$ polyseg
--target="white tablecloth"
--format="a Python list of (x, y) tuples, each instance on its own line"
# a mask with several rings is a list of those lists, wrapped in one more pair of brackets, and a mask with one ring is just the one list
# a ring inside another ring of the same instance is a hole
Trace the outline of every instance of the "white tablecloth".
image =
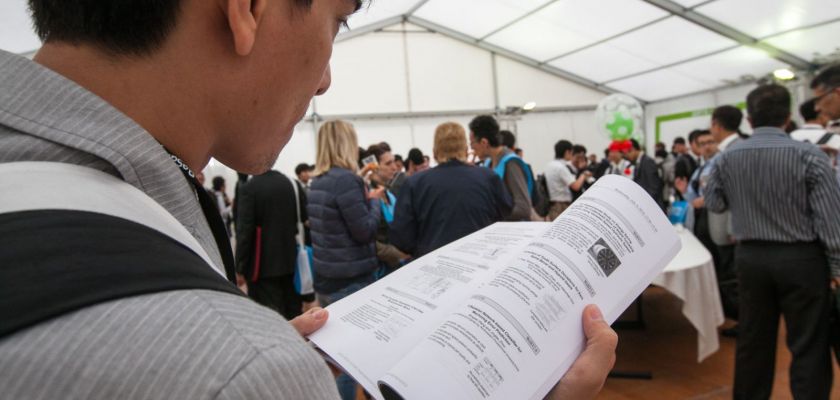
[(715, 271), (711, 255), (708, 251), (691, 232), (684, 229), (678, 233), (682, 242), (682, 249), (658, 277), (654, 279), (653, 284), (663, 287), (683, 301), (682, 313), (698, 331), (698, 362), (702, 362), (707, 357), (719, 349), (719, 342), (717, 328), (724, 322), (724, 318)]

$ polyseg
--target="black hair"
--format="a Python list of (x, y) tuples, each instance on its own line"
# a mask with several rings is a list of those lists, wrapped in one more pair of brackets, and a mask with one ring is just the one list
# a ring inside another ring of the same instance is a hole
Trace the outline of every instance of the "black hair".
[(407, 162), (408, 166), (412, 165), (420, 165), (424, 164), (425, 160), (422, 151), (417, 148), (412, 148), (408, 153), (407, 158)]
[(672, 146), (679, 144), (684, 145), (686, 145), (686, 140), (682, 137), (676, 137), (673, 141)]
[(631, 144), (633, 149), (636, 150), (641, 150), (641, 147), (639, 143), (636, 139), (630, 139)]
[(689, 142), (691, 143), (695, 143), (700, 135), (709, 134), (710, 132), (705, 130), (697, 129), (692, 131), (689, 135)]
[(743, 114), (741, 110), (736, 107), (729, 105), (725, 105), (716, 108), (713, 112), (712, 116), (712, 120), (715, 121), (725, 129), (731, 132), (738, 132), (740, 126), (743, 118)]
[(469, 128), (473, 133), (476, 139), (477, 140), (486, 139), (491, 147), (499, 147), (501, 143), (499, 124), (493, 116), (487, 115), (482, 115), (474, 118), (469, 124)]
[(369, 146), (365, 154), (366, 158), (367, 157), (372, 155), (376, 157), (377, 162), (380, 162), (382, 155), (391, 151), (389, 146), (385, 143), (384, 147), (382, 143), (376, 144)]
[(567, 140), (560, 140), (554, 145), (555, 157), (557, 159), (563, 159), (567, 151), (572, 151), (573, 147), (573, 144)]
[(586, 147), (582, 145), (578, 144), (577, 144), (573, 146), (572, 149), (573, 154), (577, 154), (584, 153), (585, 156), (587, 152), (587, 151)]
[(516, 144), (516, 138), (512, 132), (508, 130), (503, 130), (499, 132), (502, 144), (510, 149), (514, 149)]
[[(176, 26), (183, 1), (177, 0), (29, 0), (29, 9), (33, 19), (35, 30), (42, 42), (67, 42), (73, 44), (91, 44), (113, 55), (147, 56), (153, 53), (161, 47)], [(313, 0), (294, 0), (295, 4), (303, 8), (310, 9)], [(357, 0), (357, 9), (362, 6), (362, 0)]]
[(397, 154), (395, 154), (394, 157), (395, 162), (403, 162), (403, 157), (401, 155)]
[(782, 127), (790, 115), (791, 99), (790, 93), (785, 87), (775, 84), (760, 86), (749, 93), (747, 97), (747, 108), (753, 127)]
[(840, 64), (835, 64), (824, 69), (812, 80), (811, 84), (811, 88), (814, 89), (821, 87), (829, 88), (840, 87)]
[(800, 114), (805, 121), (810, 121), (815, 120), (819, 117), (819, 113), (817, 112), (815, 107), (816, 103), (815, 99), (811, 99), (804, 102), (800, 105), (799, 110)]
[(226, 185), (225, 184), (225, 180), (222, 176), (217, 176), (212, 179), (212, 188), (214, 191), (218, 191), (222, 189), (222, 186)]
[(295, 175), (299, 175), (303, 172), (312, 170), (311, 166), (305, 163), (301, 163), (296, 166), (294, 171)]

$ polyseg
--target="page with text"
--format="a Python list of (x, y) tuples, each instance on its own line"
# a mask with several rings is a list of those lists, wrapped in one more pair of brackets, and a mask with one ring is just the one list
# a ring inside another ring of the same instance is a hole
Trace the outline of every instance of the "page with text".
[(391, 369), (380, 378), (381, 389), (387, 398), (423, 399), (436, 398), (483, 399), (542, 399), (562, 376), (582, 350), (584, 343), (581, 319), (582, 309), (588, 304), (598, 304), (609, 323), (617, 318), (680, 250), (680, 240), (662, 211), (643, 189), (630, 180), (619, 176), (603, 177), (556, 220), (550, 223), (514, 255), (505, 259), (493, 278), (472, 293), (444, 318)]
[(458, 305), (494, 276), (500, 266), (527, 243), (535, 239), (547, 227), (547, 223), (498, 223), (448, 245), (414, 261), (366, 288), (328, 307), (330, 315), (327, 325), (308, 338), (332, 361), (343, 369), (376, 398), (381, 398), (376, 382), (427, 335)]

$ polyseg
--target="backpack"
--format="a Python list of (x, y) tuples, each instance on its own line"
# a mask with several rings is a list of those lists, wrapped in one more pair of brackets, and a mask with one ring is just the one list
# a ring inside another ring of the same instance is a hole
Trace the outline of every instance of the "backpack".
[(535, 196), (532, 197), (532, 202), (535, 211), (539, 216), (544, 217), (548, 215), (550, 207), (550, 196), (548, 191), (547, 180), (544, 174), (538, 174), (536, 189), (534, 192)]
[(0, 249), (0, 324), (0, 339), (33, 325), (74, 311), (112, 300), (145, 294), (177, 290), (202, 289), (242, 296), (241, 292), (225, 278), (223, 268), (215, 266), (196, 240), (171, 214), (140, 190), (109, 174), (81, 166), (50, 162), (17, 162), (0, 164), (0, 180), (16, 190), (0, 191), (0, 239), (4, 244)]
[[(509, 161), (513, 160), (518, 163), (524, 172), (527, 184), (528, 193), (533, 206), (534, 204), (536, 195), (535, 192), (536, 188), (534, 184), (534, 176), (529, 165), (525, 163), (523, 159), (519, 157), (513, 152), (503, 156), (499, 163), (493, 170), (503, 181), (506, 169), (506, 165)], [(489, 167), (491, 166), (492, 160), (488, 158), (484, 163), (484, 166)]]

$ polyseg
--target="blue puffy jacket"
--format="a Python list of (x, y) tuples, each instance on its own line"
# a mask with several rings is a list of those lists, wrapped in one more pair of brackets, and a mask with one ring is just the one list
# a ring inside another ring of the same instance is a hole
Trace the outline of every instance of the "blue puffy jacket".
[(313, 267), (315, 274), (315, 290), (320, 293), (333, 293), (350, 284), (362, 281), (372, 281), (372, 276), (378, 265), (375, 248), (375, 240), (381, 213), (377, 199), (367, 200), (365, 184), (361, 178), (347, 169), (335, 167), (315, 178), (309, 192), (307, 210), (310, 223), (313, 252)]

